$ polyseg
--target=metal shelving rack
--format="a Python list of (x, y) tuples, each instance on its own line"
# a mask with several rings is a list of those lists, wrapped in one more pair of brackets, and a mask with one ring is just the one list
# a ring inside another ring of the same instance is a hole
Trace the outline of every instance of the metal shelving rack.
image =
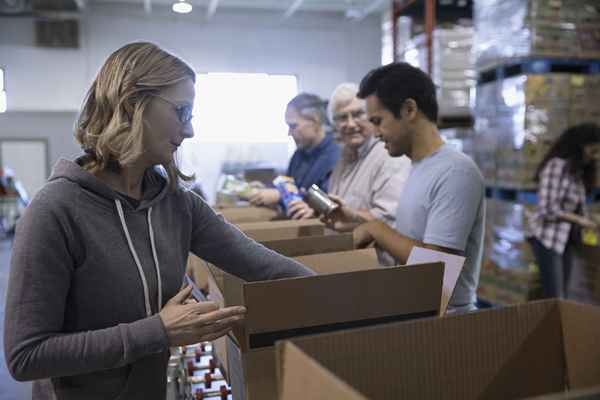
[[(394, 61), (398, 61), (397, 49), (399, 44), (398, 37), (398, 26), (397, 21), (400, 16), (408, 16), (419, 22), (424, 22), (425, 28), (425, 46), (427, 50), (427, 63), (426, 70), (431, 76), (433, 68), (433, 61), (435, 57), (433, 46), (433, 34), (436, 26), (442, 23), (456, 22), (460, 19), (472, 19), (473, 0), (450, 0), (446, 1), (426, 0), (392, 0), (391, 5), (393, 54)], [(453, 128), (469, 128), (473, 126), (473, 117), (470, 115), (440, 115), (440, 119), (438, 125), (440, 129)]]

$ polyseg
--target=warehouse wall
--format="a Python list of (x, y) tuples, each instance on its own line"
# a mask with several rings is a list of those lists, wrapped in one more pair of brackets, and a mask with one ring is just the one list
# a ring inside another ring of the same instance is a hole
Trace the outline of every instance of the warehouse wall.
[(76, 112), (9, 112), (5, 114), (0, 114), (0, 139), (4, 138), (39, 139), (46, 139), (48, 143), (49, 168), (61, 157), (72, 157), (79, 153), (79, 148), (74, 139), (73, 134), (73, 126), (77, 115)]
[(199, 71), (287, 73), (299, 76), (301, 88), (327, 97), (338, 82), (360, 79), (366, 71), (380, 63), (380, 28), (379, 17), (373, 16), (359, 23), (351, 22), (337, 15), (300, 13), (289, 20), (282, 20), (281, 13), (251, 11), (243, 12), (226, 12), (221, 8), (212, 20), (206, 22), (202, 8), (194, 9), (197, 15), (175, 16), (166, 9), (156, 9), (151, 16), (144, 14), (141, 6), (101, 5), (88, 8), (81, 20), (81, 46), (78, 50), (45, 49), (34, 47), (34, 31), (33, 20), (28, 18), (0, 18), (0, 65), (6, 67), (10, 111), (54, 111), (77, 110), (88, 86), (96, 72), (110, 52), (128, 42), (141, 39), (156, 42), (187, 60)]
[[(294, 74), (299, 78), (300, 90), (311, 91), (327, 98), (337, 83), (350, 80), (358, 81), (368, 70), (380, 64), (380, 18), (375, 15), (360, 22), (347, 21), (342, 16), (331, 14), (298, 13), (288, 20), (282, 19), (282, 13), (262, 11), (228, 11), (221, 8), (209, 22), (204, 16), (206, 11), (198, 6), (190, 16), (175, 16), (168, 8), (155, 6), (152, 15), (144, 14), (141, 5), (118, 5), (106, 3), (87, 7), (81, 19), (81, 41), (79, 49), (42, 49), (34, 46), (34, 24), (31, 18), (0, 18), (0, 65), (6, 68), (9, 112), (0, 118), (0, 138), (19, 135), (48, 137), (51, 166), (61, 156), (69, 156), (78, 150), (72, 139), (72, 124), (87, 89), (105, 58), (113, 51), (125, 43), (141, 39), (155, 42), (187, 60), (199, 71), (224, 72), (260, 72)], [(209, 144), (199, 150), (198, 157), (205, 161), (206, 169), (195, 171), (198, 178), (206, 183), (209, 195), (214, 191), (221, 163), (228, 155), (235, 154), (230, 145)], [(287, 145), (282, 145), (257, 146), (263, 156), (278, 166), (286, 165)]]

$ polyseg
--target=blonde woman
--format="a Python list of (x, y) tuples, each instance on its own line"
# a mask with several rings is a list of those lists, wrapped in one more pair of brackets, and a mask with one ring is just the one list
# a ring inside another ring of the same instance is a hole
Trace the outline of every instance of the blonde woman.
[(132, 43), (118, 50), (108, 58), (90, 89), (78, 122), (76, 137), (86, 154), (73, 161), (59, 160), (48, 182), (32, 201), (17, 229), (12, 257), (6, 310), (5, 351), (9, 371), (18, 380), (34, 380), (34, 398), (79, 399), (165, 399), (166, 369), (170, 346), (190, 344), (222, 336), (243, 319), (245, 310), (240, 307), (218, 309), (216, 304), (189, 302), (190, 288), (180, 290), (189, 251), (247, 280), (260, 280), (311, 274), (304, 266), (275, 253), (252, 241), (218, 215), (194, 193), (183, 189), (178, 180), (190, 180), (179, 171), (173, 157), (182, 140), (194, 136), (190, 121), (194, 94), (194, 71), (182, 61), (150, 43)]

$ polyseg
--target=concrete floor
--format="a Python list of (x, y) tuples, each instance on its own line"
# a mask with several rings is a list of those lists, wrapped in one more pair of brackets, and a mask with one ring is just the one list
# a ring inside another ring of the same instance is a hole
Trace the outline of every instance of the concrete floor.
[(27, 400), (31, 399), (31, 383), (21, 383), (14, 381), (7, 371), (4, 355), (3, 338), (5, 307), (5, 299), (8, 279), (11, 242), (7, 240), (0, 239), (0, 332), (3, 332), (0, 335), (0, 400)]

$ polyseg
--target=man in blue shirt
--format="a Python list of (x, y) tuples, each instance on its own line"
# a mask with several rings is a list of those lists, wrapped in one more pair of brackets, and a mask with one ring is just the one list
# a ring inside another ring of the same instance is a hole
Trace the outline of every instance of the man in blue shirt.
[[(289, 102), (285, 114), (285, 119), (289, 129), (289, 134), (294, 140), (297, 146), (297, 150), (292, 157), (288, 167), (287, 175), (293, 177), (298, 188), (308, 190), (314, 183), (326, 192), (328, 188), (329, 178), (340, 155), (340, 150), (332, 135), (328, 130), (326, 111), (326, 102), (315, 95), (302, 92)], [(274, 206), (280, 201), (280, 193), (275, 189), (266, 189), (259, 192), (250, 198), (251, 204), (259, 206)], [(314, 211), (303, 202), (299, 201), (288, 208), (288, 216), (295, 219), (302, 219), (314, 216)]]
[(444, 143), (436, 125), (438, 109), (434, 84), (424, 72), (405, 63), (395, 63), (371, 71), (361, 82), (358, 97), (366, 99), (368, 118), (377, 129), (377, 134), (392, 157), (408, 156), (412, 161), (412, 168), (399, 200), (394, 229), (379, 221), (369, 222), (358, 227), (354, 232), (355, 246), (360, 249), (373, 243), (393, 256), (399, 264), (405, 264), (414, 245), (465, 256), (466, 260), (450, 302), (449, 312), (461, 312), (474, 310), (482, 256), (485, 210), (485, 193), (483, 177), (471, 159)]

